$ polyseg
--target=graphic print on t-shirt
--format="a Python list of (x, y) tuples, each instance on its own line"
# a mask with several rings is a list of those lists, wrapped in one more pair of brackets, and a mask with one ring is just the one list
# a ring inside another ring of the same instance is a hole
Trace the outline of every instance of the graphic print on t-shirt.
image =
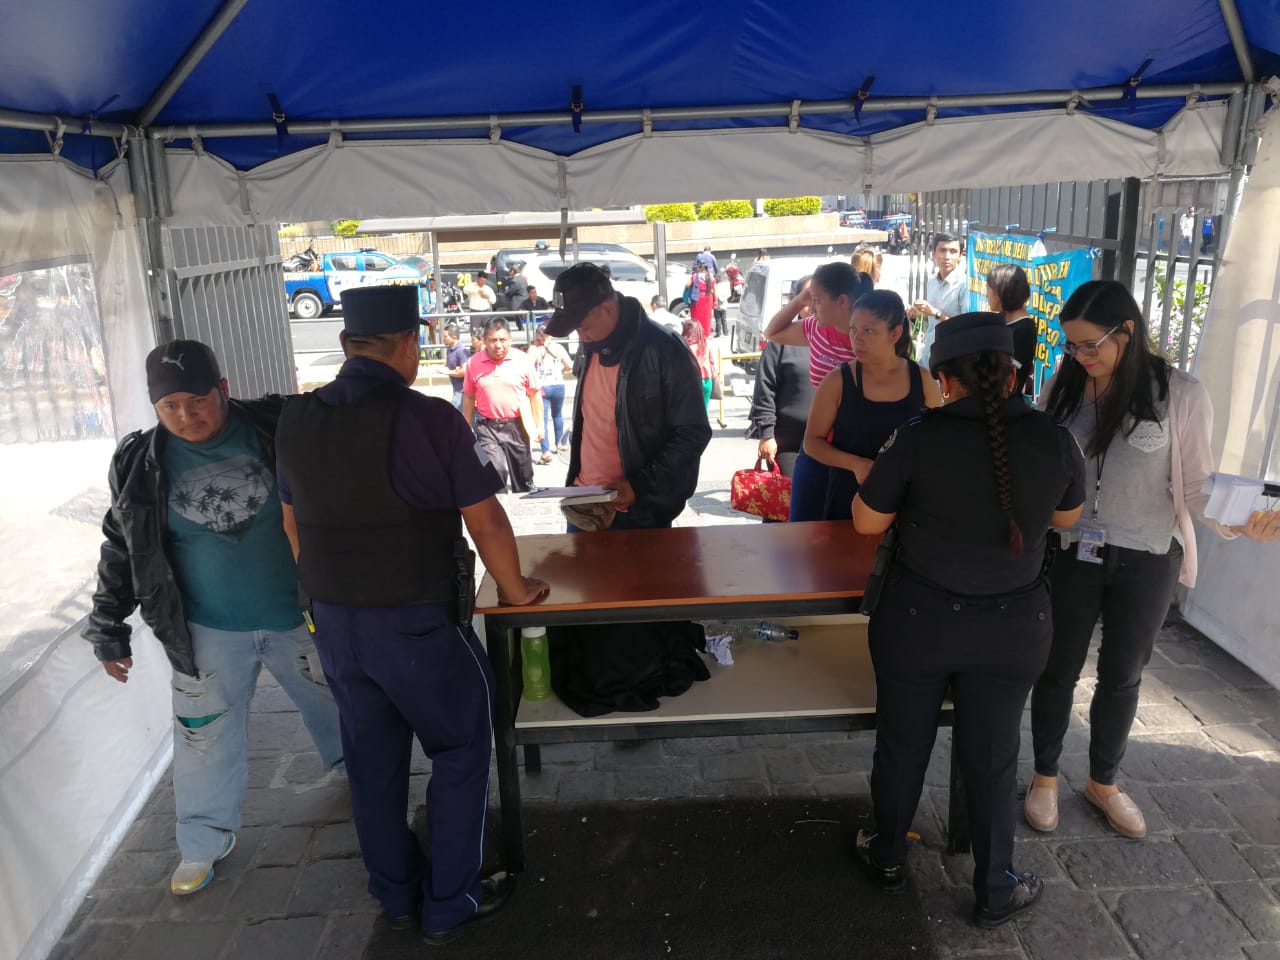
[(213, 532), (238, 538), (248, 530), (270, 494), (273, 481), (272, 473), (261, 459), (241, 454), (218, 463), (197, 467), (171, 479), (169, 500), (171, 508), (186, 519)]
[(1169, 434), (1164, 421), (1139, 421), (1129, 436), (1128, 441), (1130, 445), (1144, 453), (1152, 453), (1162, 449), (1169, 444)]

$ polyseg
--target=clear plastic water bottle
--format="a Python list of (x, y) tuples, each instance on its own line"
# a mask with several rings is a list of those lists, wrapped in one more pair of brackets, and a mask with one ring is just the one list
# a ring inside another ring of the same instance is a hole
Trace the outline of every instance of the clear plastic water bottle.
[(521, 629), (521, 645), (523, 688), (523, 698), (530, 701), (541, 701), (550, 698), (552, 692), (551, 681), (548, 640), (545, 627), (527, 627)]
[(707, 636), (730, 636), (736, 641), (758, 640), (770, 642), (779, 642), (798, 639), (798, 631), (774, 622), (741, 620), (721, 621), (700, 621)]

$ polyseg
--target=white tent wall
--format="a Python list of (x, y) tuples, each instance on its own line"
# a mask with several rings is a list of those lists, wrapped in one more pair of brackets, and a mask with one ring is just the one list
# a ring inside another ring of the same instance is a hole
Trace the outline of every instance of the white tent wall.
[[(1280, 307), (1280, 111), (1272, 110), (1263, 120), (1263, 134), (1251, 177), (1245, 185), (1223, 254), (1193, 372), (1209, 389), (1215, 408), (1214, 453), (1222, 472), (1280, 481)], [(1239, 539), (1228, 543), (1201, 529), (1198, 538), (1201, 555), (1199, 582), (1184, 604), (1184, 614), (1191, 623), (1274, 685), (1280, 688), (1280, 618), (1273, 605), (1280, 583), (1275, 547)]]
[(236, 222), (294, 222), (350, 217), (469, 214), (511, 210), (550, 210), (737, 197), (786, 196), (802, 193), (844, 192), (854, 183), (877, 193), (1128, 177), (1222, 173), (1221, 135), (1227, 114), (1225, 101), (1197, 102), (1178, 112), (1161, 131), (1146, 130), (1090, 115), (1084, 106), (1071, 115), (1059, 110), (953, 118), (914, 125), (867, 138), (773, 127), (640, 133), (594, 147), (565, 158), (498, 139), (387, 140), (335, 141), (240, 172), (204, 151), (166, 150), (175, 226)]
[[(103, 436), (51, 439), (43, 434), (0, 444), (0, 615), (0, 852), (0, 958), (43, 958), (74, 912), (169, 761), (171, 718), (167, 660), (145, 627), (135, 632), (136, 667), (126, 688), (109, 679), (79, 634), (95, 582), (101, 512), (107, 503), (106, 468), (117, 436), (155, 421), (146, 393), (142, 362), (153, 341), (132, 198), (123, 165), (108, 168), (99, 179), (61, 160), (46, 156), (0, 160), (0, 275), (22, 273), (24, 282), (59, 263), (89, 264), (110, 396)], [(57, 305), (46, 296), (40, 307), (44, 317), (59, 317)], [(10, 377), (5, 394), (11, 404), (16, 382)], [(76, 338), (79, 331), (60, 328), (58, 334)]]

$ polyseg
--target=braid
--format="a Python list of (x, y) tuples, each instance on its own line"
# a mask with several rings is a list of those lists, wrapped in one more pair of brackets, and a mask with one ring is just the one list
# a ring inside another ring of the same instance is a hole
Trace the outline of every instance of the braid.
[(1022, 534), (1013, 514), (1012, 492), (1006, 431), (1002, 407), (1005, 396), (1005, 382), (1007, 375), (1007, 363), (1000, 363), (995, 354), (981, 354), (975, 366), (977, 393), (984, 410), (1000, 508), (1009, 521), (1009, 548), (1012, 555), (1021, 555), (1024, 547)]
[(984, 352), (956, 358), (941, 364), (941, 370), (957, 381), (981, 403), (984, 413), (1000, 509), (1008, 520), (1008, 544), (1011, 555), (1021, 555), (1024, 550), (1023, 536), (1014, 515), (1008, 448), (1003, 405), (1008, 396), (1007, 386), (1012, 369), (1012, 358), (1005, 353)]

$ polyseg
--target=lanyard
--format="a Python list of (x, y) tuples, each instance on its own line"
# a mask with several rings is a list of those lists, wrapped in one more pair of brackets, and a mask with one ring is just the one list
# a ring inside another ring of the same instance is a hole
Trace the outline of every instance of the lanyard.
[[(1092, 507), (1092, 519), (1096, 521), (1099, 511), (1101, 486), (1104, 467), (1109, 449), (1109, 444), (1107, 449), (1102, 450), (1100, 454), (1095, 454), (1096, 473), (1095, 480), (1095, 492)], [(1094, 409), (1095, 431), (1092, 443), (1097, 444), (1097, 438), (1100, 428), (1099, 397), (1095, 395), (1094, 402)]]

